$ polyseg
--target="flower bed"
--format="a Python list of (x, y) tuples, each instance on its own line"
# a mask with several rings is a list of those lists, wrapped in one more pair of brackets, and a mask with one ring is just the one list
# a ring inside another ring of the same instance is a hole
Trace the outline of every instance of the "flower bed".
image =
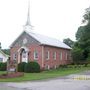
[(24, 76), (24, 73), (21, 72), (18, 72), (14, 73), (4, 74), (0, 75), (0, 78), (4, 79), (5, 78), (12, 78)]

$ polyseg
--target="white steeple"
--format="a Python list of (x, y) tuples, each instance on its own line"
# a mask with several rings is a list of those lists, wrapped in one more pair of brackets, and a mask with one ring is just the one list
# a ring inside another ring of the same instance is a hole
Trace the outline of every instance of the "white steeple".
[(30, 20), (30, 0), (28, 0), (28, 8), (27, 19), (26, 24), (24, 26), (24, 30), (32, 31), (30, 30), (32, 30), (32, 26)]

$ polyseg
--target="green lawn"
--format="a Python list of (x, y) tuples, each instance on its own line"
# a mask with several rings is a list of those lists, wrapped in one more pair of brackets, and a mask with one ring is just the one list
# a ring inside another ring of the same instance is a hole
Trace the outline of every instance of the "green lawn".
[[(75, 68), (68, 68), (58, 69), (54, 70), (44, 71), (40, 73), (25, 73), (23, 77), (14, 78), (4, 79), (0, 79), (0, 82), (16, 82), (27, 81), (40, 80), (52, 78), (63, 76), (67, 75), (81, 72), (86, 70), (90, 70), (90, 65), (89, 67)], [(5, 73), (7, 72), (4, 72), (0, 71), (0, 74)]]

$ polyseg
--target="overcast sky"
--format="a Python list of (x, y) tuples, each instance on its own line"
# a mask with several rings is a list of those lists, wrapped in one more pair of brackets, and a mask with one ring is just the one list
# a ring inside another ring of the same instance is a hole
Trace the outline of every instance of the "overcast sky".
[[(68, 38), (68, 37), (72, 39), (73, 40), (75, 40), (75, 34), (77, 30), (81, 23), (85, 8), (89, 7), (90, 5), (90, 0), (30, 0), (30, 12), (31, 24), (35, 27), (33, 28), (34, 32), (38, 32), (38, 33), (46, 35), (52, 37), (56, 38), (62, 41), (64, 38)], [(27, 17), (28, 1), (29, 0), (0, 0), (0, 41), (2, 44), (2, 48), (9, 48), (10, 44), (18, 37), (23, 30), (23, 25), (25, 25)]]

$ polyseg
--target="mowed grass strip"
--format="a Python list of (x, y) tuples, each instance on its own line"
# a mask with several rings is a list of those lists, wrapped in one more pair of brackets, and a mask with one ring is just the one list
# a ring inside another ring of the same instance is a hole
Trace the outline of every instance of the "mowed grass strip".
[[(54, 70), (45, 71), (38, 73), (24, 73), (24, 76), (22, 77), (10, 78), (4, 79), (0, 79), (0, 82), (17, 82), (28, 81), (41, 80), (47, 79), (54, 78), (62, 76), (66, 76), (67, 75), (81, 72), (86, 70), (90, 70), (90, 66), (88, 67), (74, 68), (61, 68)], [(0, 75), (1, 74), (7, 73), (5, 72), (0, 71)]]

